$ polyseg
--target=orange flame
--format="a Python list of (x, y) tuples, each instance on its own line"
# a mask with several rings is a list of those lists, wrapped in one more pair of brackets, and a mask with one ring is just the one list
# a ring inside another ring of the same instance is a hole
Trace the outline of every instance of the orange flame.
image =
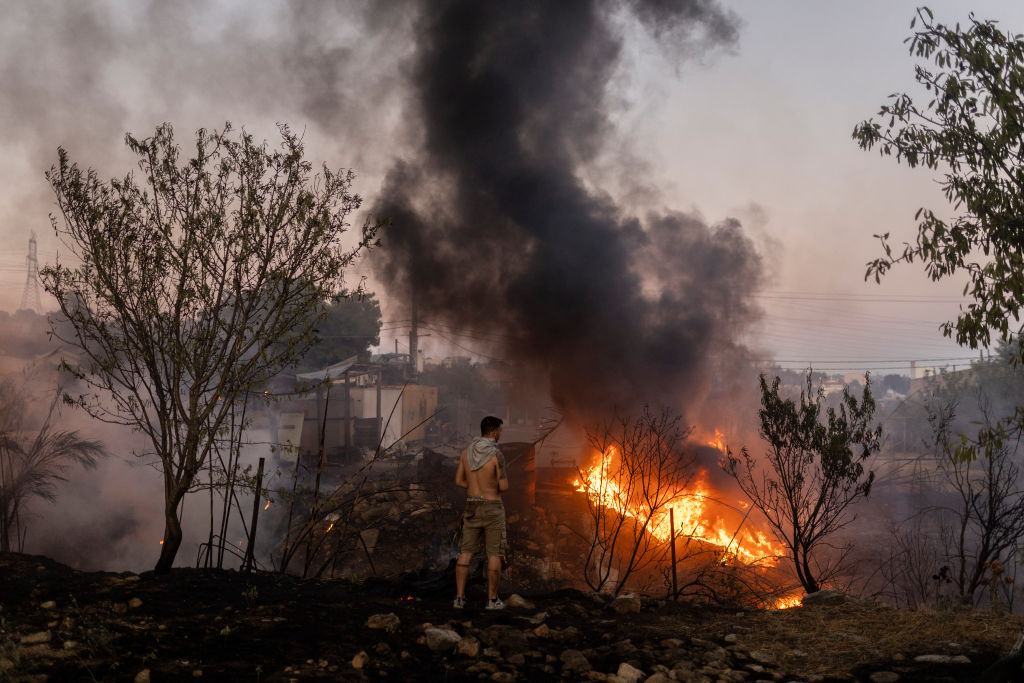
[(327, 529), (326, 528), (325, 534), (330, 532), (333, 528), (334, 527), (334, 523), (332, 521)]
[(725, 553), (745, 563), (774, 566), (781, 551), (762, 531), (740, 533), (728, 530), (720, 519), (713, 523), (706, 517), (705, 508), (708, 492), (703, 481), (698, 481), (688, 490), (669, 491), (666, 497), (671, 502), (650, 514), (650, 509), (634, 503), (623, 488), (624, 482), (617, 480), (611, 468), (618, 452), (610, 447), (601, 457), (599, 462), (583, 472), (583, 480), (577, 479), (573, 483), (577, 491), (586, 493), (592, 501), (621, 515), (647, 523), (647, 531), (659, 541), (668, 542), (672, 536), (672, 521), (674, 521), (676, 536), (696, 539), (722, 548)]
[(264, 510), (267, 510), (270, 506), (272, 502), (271, 500), (268, 500), (264, 508)]
[(779, 598), (770, 604), (768, 608), (777, 610), (788, 609), (802, 605), (802, 595), (800, 592)]
[(714, 437), (706, 442), (706, 445), (716, 449), (725, 455), (726, 451), (726, 443), (724, 434), (716, 428), (714, 433)]

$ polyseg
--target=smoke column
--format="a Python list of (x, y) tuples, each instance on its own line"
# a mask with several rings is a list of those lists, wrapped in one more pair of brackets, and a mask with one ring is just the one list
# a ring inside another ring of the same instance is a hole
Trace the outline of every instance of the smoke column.
[(713, 357), (721, 360), (743, 351), (733, 340), (757, 312), (749, 297), (763, 278), (760, 257), (736, 220), (712, 226), (694, 216), (672, 211), (630, 215), (607, 194), (586, 186), (581, 171), (599, 155), (613, 131), (609, 113), (610, 88), (621, 56), (623, 16), (647, 28), (674, 55), (732, 43), (737, 35), (734, 21), (712, 0), (630, 2), (593, 1), (496, 3), (452, 0), (423, 3), (414, 33), (418, 40), (409, 68), (413, 104), (407, 113), (409, 129), (422, 131), (417, 150), (389, 170), (375, 212), (392, 221), (377, 257), (377, 272), (395, 299), (416, 298), (420, 315), (427, 322), (498, 337), (505, 357), (545, 375), (555, 402), (572, 420), (590, 420), (637, 408), (640, 403), (663, 404), (687, 411), (707, 392)]

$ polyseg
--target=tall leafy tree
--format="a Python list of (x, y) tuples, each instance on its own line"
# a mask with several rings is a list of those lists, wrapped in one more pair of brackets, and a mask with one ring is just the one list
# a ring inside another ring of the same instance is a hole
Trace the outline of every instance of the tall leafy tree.
[(763, 513), (778, 540), (787, 547), (800, 583), (808, 593), (820, 590), (823, 583), (836, 575), (840, 567), (819, 552), (827, 539), (852, 521), (851, 503), (869, 495), (875, 475), (867, 466), (880, 447), (881, 427), (871, 427), (875, 406), (867, 376), (860, 401), (845, 388), (838, 409), (824, 406), (824, 393), (820, 387), (815, 390), (809, 373), (798, 401), (780, 395), (780, 380), (777, 376), (769, 386), (764, 374), (760, 378), (761, 395), (760, 434), (767, 447), (763, 458), (752, 457), (745, 447), (739, 457), (728, 451), (724, 466), (756, 508)]
[(179, 507), (219, 439), (239, 421), (231, 419), (236, 405), (283, 368), (295, 364), (314, 342), (314, 330), (328, 310), (325, 304), (343, 289), (342, 275), (357, 253), (374, 239), (377, 226), (367, 221), (354, 248), (340, 243), (350, 214), (360, 206), (361, 198), (352, 192), (353, 172), (324, 167), (318, 174), (305, 158), (302, 140), (282, 124), (276, 149), (232, 128), (195, 133), (195, 152), (184, 158), (167, 123), (146, 139), (126, 136), (127, 147), (138, 156), (138, 172), (103, 182), (94, 170), (80, 168), (61, 147), (57, 164), (46, 173), (60, 212), (50, 220), (72, 258), (46, 267), (41, 274), (46, 290), (55, 296), (68, 322), (53, 331), (79, 351), (66, 365), (81, 380), (82, 392), (64, 398), (100, 419), (133, 427), (144, 434), (161, 467), (164, 486), (164, 538), (155, 571), (168, 572), (182, 542)]
[(347, 297), (340, 298), (329, 305), (323, 319), (316, 328), (316, 341), (301, 361), (301, 367), (308, 369), (322, 368), (350, 357), (366, 354), (369, 348), (380, 343), (381, 311), (379, 302), (373, 293), (359, 292)]
[[(915, 79), (928, 92), (922, 100), (905, 93), (894, 94), (875, 117), (857, 124), (852, 136), (863, 149), (874, 149), (911, 167), (922, 167), (939, 174), (941, 187), (956, 216), (949, 219), (929, 208), (919, 208), (917, 239), (894, 248), (887, 233), (879, 236), (884, 254), (868, 264), (867, 276), (880, 280), (895, 264), (920, 261), (933, 281), (953, 276), (967, 276), (965, 291), (973, 300), (956, 319), (945, 324), (943, 333), (972, 348), (989, 346), (993, 334), (1004, 341), (1024, 332), (1019, 314), (1024, 300), (1024, 150), (1024, 38), (1002, 30), (995, 21), (981, 21), (970, 15), (967, 23), (950, 26), (937, 22), (928, 7), (917, 9), (908, 43), (911, 55), (916, 58)], [(1019, 431), (1024, 425), (1024, 411), (1019, 406), (1014, 414), (978, 435), (976, 446), (997, 450), (1009, 431)]]

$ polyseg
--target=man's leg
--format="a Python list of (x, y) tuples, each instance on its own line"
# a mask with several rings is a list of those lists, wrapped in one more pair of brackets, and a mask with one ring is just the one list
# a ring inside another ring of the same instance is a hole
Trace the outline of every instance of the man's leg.
[(497, 598), (498, 594), (498, 587), (501, 573), (502, 561), (502, 557), (488, 555), (487, 559), (488, 591), (488, 596), (489, 600), (493, 600)]
[(473, 555), (472, 553), (462, 552), (457, 558), (455, 571), (457, 595), (458, 598), (465, 598), (465, 589), (468, 579), (470, 563)]

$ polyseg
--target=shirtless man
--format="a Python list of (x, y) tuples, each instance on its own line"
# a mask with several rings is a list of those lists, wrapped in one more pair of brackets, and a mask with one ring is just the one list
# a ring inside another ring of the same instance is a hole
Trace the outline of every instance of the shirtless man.
[(483, 546), (487, 555), (488, 597), (487, 610), (503, 609), (506, 605), (496, 596), (506, 544), (506, 529), (504, 508), (500, 494), (509, 488), (503, 455), (496, 443), (501, 434), (502, 420), (489, 415), (481, 421), (481, 437), (475, 439), (461, 455), (455, 478), (456, 485), (467, 489), (466, 508), (463, 517), (463, 534), (456, 566), (456, 597), (452, 606), (458, 609), (465, 607), (465, 591), (471, 558)]

